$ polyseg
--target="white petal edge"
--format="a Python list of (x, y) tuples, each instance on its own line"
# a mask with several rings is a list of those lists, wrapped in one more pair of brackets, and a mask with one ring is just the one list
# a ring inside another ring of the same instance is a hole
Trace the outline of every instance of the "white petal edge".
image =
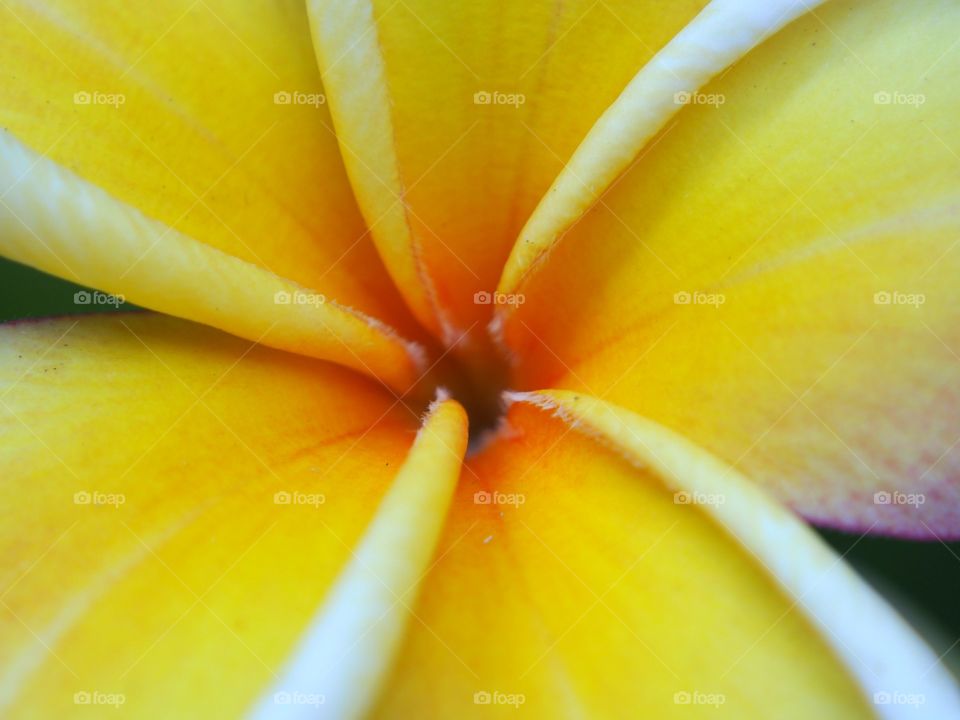
[(431, 407), (409, 454), (378, 509), (353, 556), (337, 580), (275, 685), (260, 698), (249, 716), (255, 720), (289, 720), (320, 717), (342, 720), (364, 717), (379, 696), (400, 646), (422, 579), (429, 569), (460, 473), (461, 463), (466, 447), (466, 415), (461, 406), (441, 392)]
[(384, 62), (371, 0), (308, 0), (307, 7), (314, 47), (344, 163), (359, 205), (385, 266), (416, 317), (424, 326), (436, 332), (447, 346), (452, 346), (463, 333), (454, 327), (438, 301), (435, 286), (423, 259), (419, 241), (412, 229), (404, 197), (405, 188), (395, 146), (395, 136)]
[(148, 308), (205, 324), (268, 346), (336, 362), (380, 379), (400, 392), (409, 388), (426, 366), (424, 349), (399, 337), (393, 330), (377, 320), (271, 272), (188, 237), (109, 195), (106, 191), (24, 145), (9, 132), (0, 132), (0, 255), (60, 277), (103, 290)]
[[(596, 201), (637, 156), (646, 144), (685, 104), (677, 99), (694, 93), (717, 74), (738, 60), (772, 34), (826, 0), (713, 0), (638, 72), (610, 107), (600, 116), (554, 181), (520, 232), (502, 273), (498, 288), (501, 293), (513, 293), (540, 264), (563, 235)], [(499, 306), (490, 327), (496, 338), (511, 307)]]
[[(705, 512), (750, 553), (816, 628), (846, 667), (879, 717), (894, 719), (917, 717), (917, 707), (907, 703), (886, 702), (886, 698), (907, 697), (921, 698), (924, 717), (960, 718), (960, 688), (941, 662), (908, 625), (820, 539), (802, 521), (735, 470), (691, 442), (655, 422), (591, 396), (563, 390), (544, 390), (535, 392), (504, 394), (508, 403), (526, 403), (551, 412), (578, 431), (592, 437), (639, 467), (652, 470), (672, 492), (686, 494), (679, 499), (695, 511)], [(697, 503), (697, 498), (715, 501)]]

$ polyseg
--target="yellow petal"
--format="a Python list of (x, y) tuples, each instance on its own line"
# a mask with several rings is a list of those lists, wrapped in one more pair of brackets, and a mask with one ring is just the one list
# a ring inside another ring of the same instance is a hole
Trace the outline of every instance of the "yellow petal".
[(324, 697), (324, 715), (338, 718), (362, 718), (377, 698), (390, 669), (407, 625), (411, 622), (420, 582), (432, 559), (456, 485), (467, 440), (467, 417), (461, 406), (452, 400), (438, 400), (431, 408), (414, 445), (354, 554), (279, 680), (257, 707), (256, 718), (303, 717), (303, 709), (277, 700), (312, 695)]
[[(596, 122), (553, 183), (522, 230), (503, 269), (498, 290), (505, 294), (511, 294), (577, 218), (596, 201), (621, 172), (633, 162), (643, 147), (684, 105), (682, 100), (690, 97), (711, 78), (743, 56), (764, 39), (799, 16), (813, 9), (821, 0), (799, 3), (792, 0), (757, 0), (753, 2), (713, 2), (667, 44), (630, 82), (621, 94)], [(507, 312), (510, 306), (498, 309)]]
[(138, 718), (238, 717), (275, 678), (366, 528), (414, 438), (417, 422), (381, 386), (335, 366), (263, 348), (199, 326), (159, 316), (129, 315), (9, 325), (0, 329), (0, 513), (0, 713), (6, 718), (75, 716), (85, 698), (98, 703), (123, 694), (125, 711)]
[(450, 344), (464, 331), (489, 317), (491, 305), (475, 301), (474, 293), (493, 289), (514, 238), (531, 210), (589, 127), (647, 59), (705, 5), (703, 0), (667, 3), (576, 0), (572, 2), (452, 3), (442, 0), (415, 0), (395, 3), (390, 0), (311, 0), (309, 7), (317, 53), (345, 161), (360, 204), (385, 263), (419, 320)]
[[(507, 431), (466, 467), (436, 565), (425, 580), (417, 613), (395, 675), (379, 707), (381, 717), (486, 717), (493, 705), (521, 704), (525, 717), (687, 717), (696, 709), (723, 717), (852, 718), (905, 707), (873, 707), (873, 691), (919, 695), (943, 717), (956, 712), (960, 701), (951, 681), (909, 629), (800, 522), (767, 500), (740, 475), (660, 427), (624, 413), (550, 393), (512, 406)], [(677, 502), (679, 488), (700, 503), (721, 495), (722, 507)], [(535, 406), (560, 406), (562, 419)]]
[[(176, 0), (135, 8), (120, 0), (80, 4), (66, 0), (11, 0), (0, 5), (0, 62), (6, 69), (0, 93), (0, 125), (38, 153), (46, 155), (127, 204), (193, 238), (304, 285), (412, 333), (412, 325), (369, 240), (345, 175), (312, 50), (304, 5), (296, 0), (239, 4), (225, 0)], [(154, 267), (163, 259), (147, 256), (140, 261)]]
[(420, 346), (402, 339), (379, 321), (245, 261), (190, 238), (124, 204), (50, 160), (37, 155), (5, 133), (0, 135), (0, 188), (4, 195), (0, 210), (0, 252), (13, 259), (109, 291), (141, 305), (218, 327), (253, 341), (315, 357), (332, 360), (382, 379), (402, 392), (422, 374), (426, 363)]
[(948, 389), (958, 382), (960, 342), (955, 283), (960, 255), (956, 241), (960, 225), (960, 97), (954, 80), (960, 61), (956, 40), (960, 11), (955, 3), (932, 0), (907, 4), (885, 0), (867, 5), (827, 4), (795, 21), (710, 84), (644, 150), (642, 156), (571, 230), (521, 286), (528, 300), (504, 325), (505, 339), (521, 362), (521, 387), (565, 387), (603, 396), (683, 433), (772, 490), (810, 518), (827, 524), (928, 537), (960, 533), (960, 490), (952, 479), (960, 466), (953, 404)]

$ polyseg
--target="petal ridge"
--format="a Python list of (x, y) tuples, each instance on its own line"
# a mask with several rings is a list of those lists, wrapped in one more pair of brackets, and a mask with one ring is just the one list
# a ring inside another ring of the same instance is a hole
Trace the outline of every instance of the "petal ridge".
[(277, 694), (314, 693), (324, 696), (324, 715), (340, 718), (360, 718), (375, 704), (402, 641), (408, 613), (413, 612), (404, 598), (408, 594), (413, 602), (438, 542), (459, 476), (467, 438), (467, 420), (464, 408), (441, 392), (429, 409), (408, 456), (376, 512), (348, 566), (342, 572), (277, 683), (265, 693), (251, 713), (251, 718), (286, 718), (313, 717), (310, 705), (276, 704)]
[[(700, 13), (638, 72), (616, 100), (595, 123), (550, 187), (520, 232), (501, 275), (498, 291), (505, 294), (514, 293), (543, 260), (568, 229), (595, 203), (601, 201), (602, 194), (640, 154), (646, 144), (685, 105), (677, 98), (695, 93), (713, 77), (785, 25), (825, 1), (777, 0), (773, 2), (746, 0), (714, 0)], [(499, 307), (491, 328), (496, 335), (511, 307)]]
[(322, 76), (329, 95), (329, 104), (344, 162), (359, 205), (386, 267), (418, 320), (438, 334), (449, 345), (458, 335), (440, 306), (435, 289), (408, 216), (409, 211), (404, 200), (405, 186), (397, 155), (382, 53), (380, 49), (373, 6), (369, 0), (310, 0), (308, 10), (315, 51)]
[[(841, 564), (841, 560), (798, 519), (733, 469), (679, 435), (653, 421), (589, 395), (562, 389), (506, 394), (507, 401), (527, 403), (554, 414), (573, 429), (589, 435), (640, 467), (650, 469), (677, 494), (686, 494), (685, 502), (710, 516), (745, 549), (750, 552), (816, 627), (845, 664), (869, 700), (884, 692), (922, 693), (935, 716), (950, 717), (960, 714), (960, 689), (932, 652), (865, 582)], [(837, 587), (820, 588), (821, 579), (829, 572), (836, 572), (843, 592), (833, 592)], [(887, 718), (908, 715), (913, 710), (881, 705)], [(701, 502), (692, 498), (700, 496), (723, 498), (718, 502)]]
[(0, 250), (5, 256), (40, 270), (114, 293), (146, 307), (202, 323), (269, 346), (332, 361), (377, 377), (398, 390), (406, 390), (425, 367), (424, 352), (417, 344), (403, 339), (385, 324), (323, 295), (187, 236), (129, 206), (55, 162), (26, 147), (9, 132), (0, 135)]

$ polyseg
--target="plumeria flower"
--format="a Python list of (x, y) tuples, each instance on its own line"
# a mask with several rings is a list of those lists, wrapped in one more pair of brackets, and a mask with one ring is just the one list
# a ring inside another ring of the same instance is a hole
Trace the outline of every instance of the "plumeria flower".
[(950, 0), (759, 0), (450, 2), (446, 0), (168, 0), (152, 3), (1, 0), (0, 254), (83, 286), (73, 298), (78, 311), (133, 304), (154, 312), (96, 313), (0, 327), (0, 623), (1, 717), (278, 718), (655, 717), (719, 716), (741, 718), (960, 717), (960, 694), (940, 659), (805, 523), (926, 540), (959, 538), (958, 430), (960, 217), (960, 5)]

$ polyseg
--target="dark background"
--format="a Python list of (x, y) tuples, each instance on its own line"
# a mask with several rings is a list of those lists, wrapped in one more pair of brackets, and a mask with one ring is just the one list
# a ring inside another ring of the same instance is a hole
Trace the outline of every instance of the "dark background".
[[(928, 640), (938, 654), (945, 653), (944, 660), (956, 673), (960, 668), (960, 542), (949, 543), (904, 541), (880, 537), (869, 537), (825, 530), (820, 535), (893, 604)], [(31, 317), (114, 311), (110, 306), (78, 306), (73, 304), (73, 294), (81, 287), (0, 258), (0, 321)], [(122, 305), (120, 310), (129, 311), (136, 306)]]

